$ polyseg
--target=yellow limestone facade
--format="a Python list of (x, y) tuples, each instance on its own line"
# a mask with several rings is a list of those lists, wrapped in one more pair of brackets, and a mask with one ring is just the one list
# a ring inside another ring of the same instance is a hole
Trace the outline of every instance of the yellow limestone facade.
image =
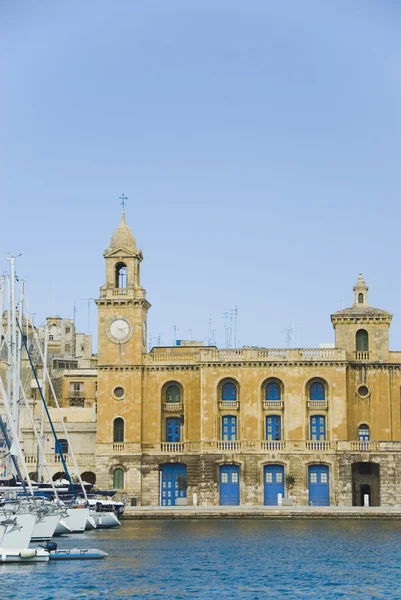
[(226, 349), (195, 345), (154, 348), (147, 353), (147, 317), (150, 306), (140, 282), (140, 270), (143, 257), (123, 216), (104, 255), (106, 276), (98, 300), (98, 340), (96, 472), (98, 486), (123, 490), (141, 505), (173, 505), (177, 503), (262, 505), (266, 504), (327, 505), (393, 505), (401, 503), (401, 429), (400, 418), (401, 352), (389, 351), (389, 329), (392, 317), (388, 312), (371, 307), (368, 302), (368, 288), (361, 274), (354, 288), (354, 305), (331, 315), (335, 336), (335, 347), (314, 349), (280, 349), (258, 348)]

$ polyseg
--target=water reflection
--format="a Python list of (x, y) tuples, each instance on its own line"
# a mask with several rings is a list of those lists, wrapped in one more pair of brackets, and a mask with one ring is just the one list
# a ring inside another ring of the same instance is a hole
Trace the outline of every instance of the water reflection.
[(125, 598), (178, 599), (242, 598), (252, 600), (262, 598), (354, 599), (384, 598), (401, 599), (399, 579), (401, 560), (401, 523), (393, 521), (290, 521), (252, 520), (210, 521), (149, 521), (127, 522), (117, 531), (95, 531), (61, 541), (60, 546), (98, 547), (108, 552), (109, 558), (100, 562), (58, 563), (19, 566), (0, 565), (2, 598), (41, 599)]

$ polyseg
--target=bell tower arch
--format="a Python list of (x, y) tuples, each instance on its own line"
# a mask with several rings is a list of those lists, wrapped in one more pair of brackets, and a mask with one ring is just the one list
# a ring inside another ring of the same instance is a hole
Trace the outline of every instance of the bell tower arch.
[(126, 221), (123, 209), (120, 223), (112, 236), (109, 247), (105, 250), (104, 255), (106, 266), (106, 282), (100, 289), (99, 298), (96, 302), (98, 309), (98, 334), (99, 338), (98, 357), (99, 365), (107, 365), (142, 364), (142, 354), (146, 352), (147, 334), (147, 315), (150, 305), (146, 298), (146, 290), (141, 286), (140, 277), (140, 267), (143, 260), (142, 251), (137, 248), (135, 239)]

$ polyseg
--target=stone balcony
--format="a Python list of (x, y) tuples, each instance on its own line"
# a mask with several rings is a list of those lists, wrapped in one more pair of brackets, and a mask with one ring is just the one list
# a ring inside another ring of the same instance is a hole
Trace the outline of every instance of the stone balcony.
[(307, 405), (309, 409), (327, 410), (328, 406), (327, 400), (308, 400)]
[(265, 400), (263, 403), (263, 408), (266, 410), (274, 409), (277, 410), (283, 410), (284, 405), (282, 400)]
[(164, 403), (163, 405), (163, 409), (165, 412), (169, 412), (182, 413), (183, 411), (183, 404), (179, 402), (173, 402), (169, 403)]
[[(323, 440), (272, 440), (250, 441), (236, 440), (230, 441), (214, 440), (216, 441), (190, 442), (165, 442), (142, 444), (142, 451), (151, 454), (168, 453), (166, 454), (201, 453), (209, 454), (222, 453), (257, 453), (272, 452), (295, 453), (325, 452), (329, 453), (344, 452), (401, 452), (401, 442), (357, 441)], [(122, 443), (116, 443), (110, 445), (102, 444), (102, 454), (106, 454), (104, 446), (112, 447), (111, 454), (127, 454), (140, 452), (140, 444)]]
[(235, 400), (229, 400), (231, 401), (224, 400), (223, 401), (219, 401), (219, 409), (222, 410), (239, 410), (239, 401)]
[[(75, 460), (79, 468), (84, 467), (90, 467), (93, 469), (95, 465), (95, 455), (92, 453), (85, 454), (74, 454)], [(49, 467), (53, 467), (54, 465), (58, 465), (62, 468), (62, 462), (60, 454), (45, 454), (46, 463)], [(32, 465), (36, 466), (37, 462), (37, 455), (24, 455), (25, 462), (28, 466)], [(72, 455), (68, 454), (63, 455), (65, 462), (69, 466), (73, 465)]]
[(224, 349), (200, 348), (192, 352), (187, 352), (174, 350), (166, 351), (155, 351), (144, 355), (144, 365), (156, 365), (196, 364), (221, 363), (272, 362), (270, 363), (283, 362), (283, 363), (290, 362), (346, 362), (346, 355), (344, 350), (335, 348), (323, 349), (270, 349), (258, 348)]
[(370, 359), (370, 352), (368, 351), (357, 351), (353, 353), (354, 355), (354, 360), (359, 361), (364, 361), (368, 362)]

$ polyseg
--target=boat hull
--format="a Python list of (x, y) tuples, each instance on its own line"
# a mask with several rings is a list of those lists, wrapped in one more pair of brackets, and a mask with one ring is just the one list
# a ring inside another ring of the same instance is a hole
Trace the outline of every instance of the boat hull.
[(0, 563), (26, 563), (49, 562), (49, 553), (42, 549), (13, 549), (15, 550), (0, 548)]

